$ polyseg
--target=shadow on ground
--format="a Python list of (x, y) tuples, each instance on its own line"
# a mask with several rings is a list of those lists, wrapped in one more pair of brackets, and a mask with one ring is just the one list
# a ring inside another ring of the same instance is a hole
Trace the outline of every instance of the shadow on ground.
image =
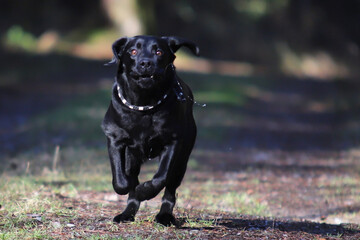
[[(360, 234), (360, 231), (355, 229), (351, 229), (351, 225), (337, 225), (321, 223), (317, 223), (304, 221), (290, 221), (278, 220), (256, 219), (229, 219), (226, 218), (222, 219), (214, 219), (200, 220), (203, 221), (209, 221), (214, 222), (218, 226), (224, 227), (228, 229), (228, 235), (233, 231), (238, 231), (238, 235), (244, 234), (244, 232), (249, 232), (274, 230), (282, 232), (302, 233), (306, 233), (313, 234), (330, 237), (331, 236), (337, 237), (340, 236), (354, 236)], [(180, 226), (184, 225), (187, 220), (185, 219), (179, 219), (180, 224), (179, 229), (195, 230), (200, 228), (182, 227)], [(205, 229), (211, 230), (215, 230), (217, 227), (205, 227)]]

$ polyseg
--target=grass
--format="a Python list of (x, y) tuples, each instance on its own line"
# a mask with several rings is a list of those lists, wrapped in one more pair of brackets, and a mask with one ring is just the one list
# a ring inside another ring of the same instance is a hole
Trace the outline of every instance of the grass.
[(1, 206), (0, 213), (0, 239), (53, 239), (48, 233), (52, 231), (53, 226), (49, 220), (46, 220), (51, 216), (55, 216), (63, 219), (62, 221), (67, 218), (69, 219), (76, 215), (76, 211), (68, 208), (64, 207), (62, 201), (56, 197), (57, 192), (62, 192), (61, 189), (45, 187), (45, 185), (36, 183), (37, 178), (29, 177), (4, 177), (3, 175), (0, 187), (1, 194), (0, 199)]
[(358, 180), (352, 176), (344, 176), (342, 177), (335, 177), (329, 181), (323, 182), (319, 184), (319, 190), (323, 196), (329, 204), (333, 204), (339, 202), (346, 202), (347, 207), (343, 209), (335, 209), (327, 216), (327, 220), (338, 224), (346, 222), (355, 222), (360, 213), (360, 209), (355, 205), (360, 202), (360, 184)]
[(186, 225), (184, 226), (187, 226), (191, 228), (195, 228), (199, 229), (204, 228), (210, 228), (215, 226), (216, 224), (216, 220), (212, 219), (208, 220), (209, 219), (197, 219), (187, 218), (186, 221)]
[[(225, 211), (245, 215), (268, 216), (270, 215), (267, 205), (261, 202), (259, 196), (254, 195), (250, 195), (245, 192), (240, 192), (243, 190), (230, 189), (232, 188), (227, 189), (225, 184), (221, 182), (215, 182), (212, 180), (210, 180), (205, 183), (198, 189), (193, 187), (187, 186), (187, 183), (184, 183), (185, 187), (180, 187), (178, 193), (180, 197), (177, 203), (178, 206), (185, 209), (188, 208), (189, 202), (196, 202), (203, 209), (210, 211), (215, 211), (221, 209)], [(191, 179), (190, 184), (194, 184), (195, 181)]]
[(248, 195), (247, 193), (229, 192), (223, 198), (222, 196), (222, 201), (228, 206), (236, 210), (237, 213), (242, 214), (261, 216), (264, 216), (268, 214), (268, 210), (266, 205), (261, 203), (256, 197)]
[[(90, 219), (90, 221), (83, 222), (83, 217), (82, 208), (76, 207), (69, 207), (69, 202), (79, 198), (78, 192), (82, 189), (87, 189), (86, 185), (81, 184), (80, 178), (85, 176), (81, 176), (76, 179), (79, 183), (75, 185), (68, 180), (68, 184), (60, 181), (49, 180), (49, 176), (45, 177), (40, 176), (20, 177), (9, 177), (3, 176), (0, 188), (1, 195), (0, 198), (1, 207), (0, 212), (0, 239), (58, 239), (61, 233), (69, 232), (70, 228), (76, 230), (71, 232), (69, 236), (77, 238), (79, 237), (89, 239), (120, 239), (113, 234), (119, 234), (121, 231), (118, 226), (109, 221), (103, 223), (103, 229), (108, 234), (94, 235), (89, 233), (94, 227), (94, 223), (97, 219)], [(134, 236), (130, 239), (140, 239), (140, 236)], [(92, 179), (89, 175), (87, 178)], [(58, 176), (53, 177), (58, 179)]]

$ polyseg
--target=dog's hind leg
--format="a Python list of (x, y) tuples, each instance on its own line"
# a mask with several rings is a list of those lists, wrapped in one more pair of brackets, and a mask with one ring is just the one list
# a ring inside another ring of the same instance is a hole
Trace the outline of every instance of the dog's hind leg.
[(176, 225), (176, 220), (172, 213), (175, 205), (176, 200), (175, 191), (177, 190), (166, 188), (165, 191), (164, 195), (162, 199), (162, 203), (160, 211), (156, 216), (155, 221), (165, 226)]
[(194, 145), (196, 134), (196, 127), (194, 122), (193, 127), (192, 135), (189, 135), (188, 142), (189, 143), (178, 156), (178, 158), (174, 159), (168, 171), (165, 187), (165, 191), (164, 195), (162, 199), (162, 203), (160, 211), (156, 216), (156, 222), (166, 226), (170, 226), (172, 224), (177, 225), (175, 217), (173, 215), (173, 209), (175, 205), (176, 201), (176, 190), (180, 185), (184, 177), (187, 167), (187, 163)]
[(142, 183), (136, 187), (136, 198), (141, 201), (148, 200), (153, 198), (166, 186), (166, 182), (169, 175), (169, 170), (172, 162), (176, 162), (176, 160), (180, 153), (181, 148), (181, 144), (174, 141), (174, 143), (165, 147), (160, 157), (160, 162), (159, 167), (157, 171), (152, 180)]

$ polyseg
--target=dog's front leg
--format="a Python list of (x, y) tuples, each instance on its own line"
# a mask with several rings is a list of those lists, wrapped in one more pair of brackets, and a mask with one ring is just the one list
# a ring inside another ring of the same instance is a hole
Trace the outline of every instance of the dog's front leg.
[(171, 145), (167, 145), (160, 156), (160, 164), (158, 170), (154, 176), (152, 180), (143, 183), (137, 186), (135, 190), (136, 192), (136, 198), (141, 201), (148, 200), (154, 198), (165, 186), (169, 170), (171, 166), (172, 162), (176, 161), (176, 159), (179, 153), (180, 147), (180, 142), (174, 141)]
[(133, 150), (130, 150), (129, 147), (126, 147), (124, 156), (125, 162), (125, 174), (129, 182), (129, 195), (126, 208), (123, 212), (115, 217), (113, 221), (118, 223), (120, 222), (133, 221), (135, 220), (135, 216), (140, 206), (140, 201), (136, 197), (135, 188), (139, 183), (138, 177), (140, 170), (141, 163), (138, 161), (139, 157), (137, 154), (137, 149)]
[(135, 220), (135, 216), (140, 206), (140, 201), (135, 198), (135, 191), (133, 190), (132, 189), (129, 193), (129, 197), (127, 203), (127, 205), (124, 211), (120, 214), (114, 217), (113, 221), (117, 223), (124, 222), (131, 222)]
[[(112, 221), (119, 223), (121, 222), (134, 221), (137, 212), (140, 206), (140, 201), (136, 199), (135, 188), (139, 183), (138, 176), (140, 169), (140, 164), (136, 164), (133, 160), (133, 156), (129, 153), (128, 149), (125, 145), (118, 147), (112, 145), (110, 141), (108, 148), (110, 157), (113, 179), (113, 186), (116, 193), (124, 195), (129, 193), (129, 195), (126, 208), (123, 212), (115, 217)], [(135, 164), (131, 165), (131, 162)]]
[(129, 179), (126, 177), (125, 172), (125, 146), (123, 145), (120, 146), (116, 146), (112, 140), (108, 138), (108, 150), (110, 161), (113, 179), (112, 180), (113, 187), (115, 192), (121, 195), (125, 195), (125, 194), (129, 193), (130, 187)]

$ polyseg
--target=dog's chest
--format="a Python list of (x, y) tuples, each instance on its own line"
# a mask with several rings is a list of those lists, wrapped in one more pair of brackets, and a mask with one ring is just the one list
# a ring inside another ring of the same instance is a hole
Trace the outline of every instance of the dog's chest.
[(170, 125), (167, 117), (160, 114), (151, 115), (135, 114), (131, 114), (129, 115), (123, 115), (121, 121), (120, 127), (122, 130), (122, 136), (120, 136), (121, 142), (125, 142), (126, 146), (137, 154), (142, 155), (146, 158), (153, 158), (160, 154), (165, 145), (166, 145), (170, 142), (172, 137), (174, 136), (172, 127), (169, 127)]
[(126, 131), (128, 136), (133, 140), (142, 144), (148, 144), (151, 140), (160, 136), (164, 140), (170, 137), (172, 131), (169, 122), (168, 118), (165, 113), (161, 114), (158, 113), (153, 115), (137, 114), (122, 115), (122, 120), (120, 125), (122, 129)]

